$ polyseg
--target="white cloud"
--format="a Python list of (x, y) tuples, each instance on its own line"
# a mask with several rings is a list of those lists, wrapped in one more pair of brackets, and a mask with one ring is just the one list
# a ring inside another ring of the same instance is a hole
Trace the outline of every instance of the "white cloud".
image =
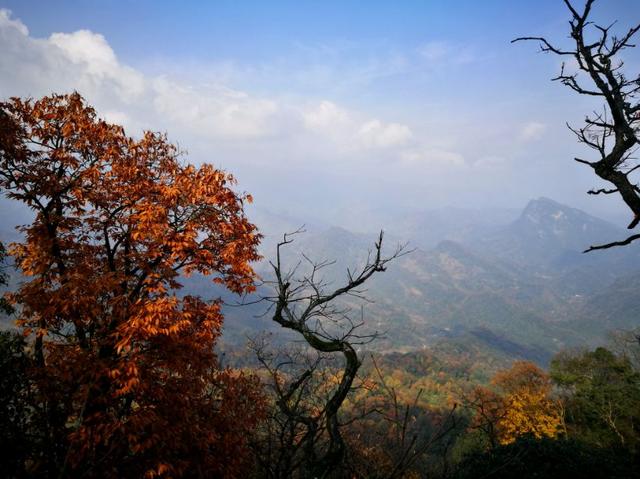
[(142, 95), (145, 89), (145, 80), (142, 74), (133, 69), (120, 63), (112, 49), (102, 35), (86, 30), (80, 30), (70, 34), (62, 33), (53, 33), (48, 40), (48, 44), (59, 48), (70, 62), (79, 66), (83, 76), (79, 80), (80, 84), (98, 85), (102, 83), (111, 83), (117, 90), (120, 97), (126, 101), (132, 101)]
[(332, 102), (325, 100), (316, 105), (309, 106), (302, 114), (306, 128), (310, 131), (330, 138), (342, 150), (352, 150), (398, 147), (405, 145), (413, 136), (410, 128), (406, 125), (390, 122), (384, 122), (378, 119), (367, 119), (358, 113), (352, 112), (340, 107)]
[(325, 100), (320, 102), (318, 105), (307, 108), (303, 113), (303, 117), (305, 125), (310, 131), (325, 132), (333, 134), (343, 129), (352, 122), (349, 112), (330, 101)]
[(429, 167), (436, 166), (448, 166), (461, 167), (465, 165), (465, 159), (461, 154), (451, 151), (434, 148), (423, 148), (421, 149), (412, 149), (402, 152), (401, 157), (401, 162), (410, 166), (420, 166), (424, 165)]
[(162, 77), (153, 80), (152, 85), (153, 106), (158, 113), (165, 116), (170, 122), (178, 124), (201, 136), (212, 136), (230, 139), (252, 139), (265, 137), (273, 134), (279, 126), (274, 120), (280, 108), (275, 101), (252, 97), (245, 93), (217, 86), (205, 85), (193, 86), (181, 84)]
[(290, 145), (280, 145), (285, 149), (294, 145), (301, 146), (298, 135), (304, 131), (311, 135), (307, 140), (325, 149), (331, 144), (338, 154), (362, 150), (385, 149), (402, 146), (411, 139), (412, 133), (408, 126), (393, 122), (386, 122), (349, 109), (327, 100), (318, 102), (284, 100), (257, 96), (216, 82), (203, 83), (183, 76), (179, 79), (163, 75), (149, 76), (121, 62), (104, 36), (87, 30), (65, 33), (54, 33), (47, 39), (33, 38), (23, 23), (11, 17), (7, 10), (0, 10), (0, 36), (4, 51), (0, 58), (0, 96), (40, 96), (54, 92), (79, 91), (98, 111), (101, 116), (130, 128), (166, 129), (172, 137), (189, 143), (194, 139), (207, 142), (271, 141), (275, 138)]
[[(190, 153), (189, 162), (209, 161), (236, 174), (241, 182), (241, 187), (256, 194), (262, 204), (277, 205), (321, 212), (324, 200), (335, 202), (353, 200), (349, 195), (380, 196), (374, 184), (383, 184), (392, 189), (400, 183), (432, 195), (437, 189), (448, 190), (445, 185), (466, 166), (465, 151), (451, 140), (448, 126), (440, 127), (440, 114), (437, 124), (423, 126), (418, 120), (406, 125), (402, 120), (348, 107), (324, 94), (309, 96), (293, 91), (279, 91), (277, 81), (271, 94), (254, 94), (250, 85), (239, 89), (236, 75), (199, 74), (208, 66), (167, 73), (158, 67), (150, 74), (123, 62), (104, 36), (85, 30), (68, 33), (56, 33), (46, 38), (34, 38), (21, 22), (11, 18), (7, 11), (0, 11), (0, 97), (17, 96), (39, 97), (53, 92), (62, 93), (77, 90), (95, 107), (101, 117), (124, 126), (128, 134), (136, 136), (144, 129), (166, 131), (171, 140)], [(406, 192), (398, 190), (395, 194), (401, 199)], [(292, 206), (292, 196), (301, 199)]]
[(132, 122), (130, 117), (125, 113), (121, 111), (113, 110), (108, 110), (101, 113), (101, 117), (106, 121), (110, 123), (117, 124), (123, 126), (125, 130), (133, 128)]
[(411, 130), (408, 126), (396, 123), (391, 123), (385, 124), (375, 118), (365, 123), (359, 128), (358, 135), (364, 144), (371, 147), (379, 147), (386, 148), (405, 144), (412, 138), (412, 134)]
[(522, 126), (518, 134), (518, 139), (523, 142), (527, 142), (536, 140), (540, 138), (546, 129), (546, 125), (539, 122), (531, 121)]
[(20, 34), (24, 36), (28, 36), (29, 34), (28, 28), (19, 20), (15, 20), (11, 18), (11, 12), (6, 9), (0, 9), (0, 28), (5, 29), (13, 29), (17, 30)]

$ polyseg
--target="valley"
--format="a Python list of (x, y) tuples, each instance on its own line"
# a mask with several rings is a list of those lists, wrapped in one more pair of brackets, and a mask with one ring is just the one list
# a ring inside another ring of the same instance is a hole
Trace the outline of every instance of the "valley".
[[(365, 318), (366, 332), (382, 334), (370, 347), (375, 350), (405, 352), (418, 350), (451, 340), (477, 343), (497, 353), (544, 364), (562, 348), (587, 347), (602, 343), (612, 331), (637, 327), (640, 302), (635, 292), (640, 279), (640, 249), (634, 245), (624, 248), (582, 253), (589, 245), (622, 237), (624, 231), (612, 224), (546, 198), (532, 200), (512, 221), (487, 223), (485, 214), (483, 223), (474, 223), (475, 213), (458, 210), (456, 221), (445, 223), (443, 211), (413, 218), (413, 228), (404, 217), (388, 227), (385, 239), (389, 250), (406, 241), (409, 253), (391, 264), (385, 273), (374, 278), (367, 286), (366, 301), (350, 299), (346, 305)], [(314, 261), (334, 261), (325, 271), (326, 280), (335, 285), (345, 278), (347, 268), (352, 270), (364, 262), (376, 236), (375, 231), (354, 233), (343, 228), (311, 225), (284, 252), (290, 264), (303, 258), (302, 253)], [(258, 303), (245, 306), (227, 306), (224, 340), (237, 345), (259, 331), (276, 331), (275, 341), (281, 333), (264, 313), (266, 305)], [(265, 259), (256, 267), (265, 280), (271, 273), (268, 262), (283, 231), (296, 231), (304, 222), (262, 213), (257, 222), (265, 236), (261, 252)], [(187, 279), (186, 291), (205, 295), (209, 286), (198, 279)], [(270, 292), (265, 284), (255, 294), (244, 299), (244, 303), (251, 303)], [(230, 305), (243, 301), (226, 294), (225, 299)], [(425, 233), (431, 223), (434, 227)]]

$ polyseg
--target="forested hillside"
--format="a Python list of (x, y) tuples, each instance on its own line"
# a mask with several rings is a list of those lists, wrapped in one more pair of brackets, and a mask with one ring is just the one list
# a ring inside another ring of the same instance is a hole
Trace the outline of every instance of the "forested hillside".
[[(351, 301), (350, 306), (364, 307), (369, 330), (385, 333), (370, 347), (379, 351), (407, 351), (430, 346), (446, 338), (467, 338), (503, 354), (534, 361), (545, 366), (553, 354), (565, 348), (603, 344), (611, 332), (637, 327), (636, 313), (640, 307), (633, 285), (639, 279), (640, 251), (635, 245), (622, 249), (582, 254), (589, 244), (617, 237), (621, 230), (612, 224), (548, 199), (542, 198), (530, 202), (517, 218), (507, 223), (496, 222), (483, 226), (484, 232), (458, 236), (456, 241), (445, 239), (450, 234), (448, 228), (432, 229), (430, 234), (442, 238), (434, 248), (423, 247), (418, 236), (399, 237), (390, 232), (388, 242), (407, 243), (411, 253), (400, 259), (385, 275), (371, 280), (367, 286), (367, 295), (373, 302)], [(348, 268), (360, 266), (365, 260), (374, 234), (354, 233), (338, 227), (311, 226), (293, 245), (292, 258), (299, 258), (302, 252), (311, 259), (336, 261), (325, 273), (330, 281), (337, 282), (345, 277)], [(261, 314), (268, 305), (258, 303), (242, 308), (228, 307), (226, 315), (235, 319), (227, 323), (225, 341), (241, 344), (247, 337), (273, 326)], [(267, 236), (260, 251), (267, 260), (272, 258), (278, 229), (296, 230), (303, 222), (290, 217), (284, 222), (262, 211), (260, 228)], [(203, 295), (206, 283), (191, 279), (186, 286)], [(265, 280), (271, 273), (266, 259), (257, 269)], [(259, 294), (244, 300), (249, 304), (259, 298)], [(242, 303), (239, 299), (228, 297), (230, 304)], [(467, 212), (470, 222), (478, 212)]]

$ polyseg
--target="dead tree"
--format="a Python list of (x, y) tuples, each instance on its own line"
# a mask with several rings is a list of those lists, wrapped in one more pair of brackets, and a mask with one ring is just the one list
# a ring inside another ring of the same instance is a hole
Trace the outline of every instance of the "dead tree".
[[(590, 160), (579, 158), (574, 160), (592, 168), (596, 175), (611, 184), (612, 188), (593, 189), (587, 192), (594, 195), (618, 194), (634, 215), (627, 229), (634, 229), (640, 221), (640, 190), (631, 175), (640, 167), (634, 155), (639, 142), (638, 131), (640, 124), (640, 103), (637, 98), (640, 88), (640, 76), (628, 77), (624, 71), (624, 63), (619, 55), (625, 50), (636, 46), (631, 41), (640, 29), (640, 25), (634, 26), (620, 36), (612, 32), (615, 22), (605, 27), (588, 20), (595, 0), (586, 0), (583, 10), (576, 9), (569, 0), (563, 0), (572, 16), (569, 22), (572, 47), (568, 49), (558, 47), (543, 37), (521, 37), (511, 41), (538, 41), (542, 52), (555, 54), (575, 61), (575, 67), (570, 70), (563, 62), (559, 75), (552, 79), (561, 83), (579, 94), (601, 98), (604, 103), (603, 109), (585, 117), (584, 126), (576, 128), (568, 125), (579, 141), (596, 152), (596, 158)], [(585, 252), (628, 244), (640, 238), (640, 234), (633, 234), (625, 239), (605, 244), (591, 246)]]
[[(264, 299), (271, 302), (272, 319), (281, 326), (299, 335), (305, 348), (290, 354), (268, 354), (262, 344), (253, 345), (259, 359), (271, 377), (278, 417), (275, 422), (279, 441), (277, 455), (270, 455), (273, 462), (267, 472), (272, 477), (307, 476), (317, 478), (327, 477), (339, 467), (345, 456), (345, 442), (341, 432), (340, 409), (354, 385), (361, 362), (357, 348), (374, 340), (379, 333), (360, 333), (364, 322), (362, 313), (358, 319), (353, 318), (349, 309), (337, 304), (337, 300), (348, 296), (364, 299), (362, 285), (375, 274), (385, 271), (388, 263), (407, 253), (403, 245), (388, 256), (383, 256), (382, 249), (383, 236), (382, 231), (363, 267), (355, 272), (347, 270), (347, 278), (342, 286), (328, 290), (329, 284), (321, 278), (322, 270), (333, 263), (329, 262), (314, 262), (303, 255), (307, 265), (305, 273), (301, 271), (301, 263), (286, 270), (282, 258), (283, 248), (293, 242), (292, 236), (299, 231), (285, 236), (277, 246), (276, 259), (271, 264), (276, 279), (270, 282), (275, 291), (275, 295)], [(328, 368), (322, 362), (337, 355), (340, 359)], [(322, 376), (332, 372), (333, 383)]]

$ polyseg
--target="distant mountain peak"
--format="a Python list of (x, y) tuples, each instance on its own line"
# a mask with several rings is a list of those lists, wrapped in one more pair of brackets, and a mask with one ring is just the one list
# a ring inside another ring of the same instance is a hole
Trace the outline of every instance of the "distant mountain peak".
[(530, 200), (526, 207), (523, 209), (522, 216), (555, 215), (562, 217), (572, 213), (574, 213), (586, 215), (586, 213), (558, 202), (546, 197), (542, 197)]
[(522, 258), (531, 257), (538, 257), (539, 261), (552, 259), (568, 252), (577, 254), (587, 248), (589, 244), (605, 242), (617, 237), (620, 233), (617, 227), (606, 221), (590, 215), (583, 211), (560, 203), (544, 196), (530, 201), (521, 213), (520, 217), (507, 228), (509, 232), (502, 238), (502, 248)]
[(541, 197), (530, 201), (524, 209), (520, 217), (516, 222), (520, 224), (526, 223), (536, 225), (545, 225), (553, 229), (562, 228), (562, 225), (571, 225), (570, 228), (577, 228), (585, 231), (590, 227), (587, 225), (593, 225), (597, 223), (600, 227), (611, 226), (605, 221), (590, 215), (578, 209), (570, 207), (545, 197)]
[(552, 199), (547, 197), (542, 196), (535, 199), (530, 200), (529, 204), (537, 204), (548, 205), (554, 207), (556, 207), (569, 208), (569, 207)]

